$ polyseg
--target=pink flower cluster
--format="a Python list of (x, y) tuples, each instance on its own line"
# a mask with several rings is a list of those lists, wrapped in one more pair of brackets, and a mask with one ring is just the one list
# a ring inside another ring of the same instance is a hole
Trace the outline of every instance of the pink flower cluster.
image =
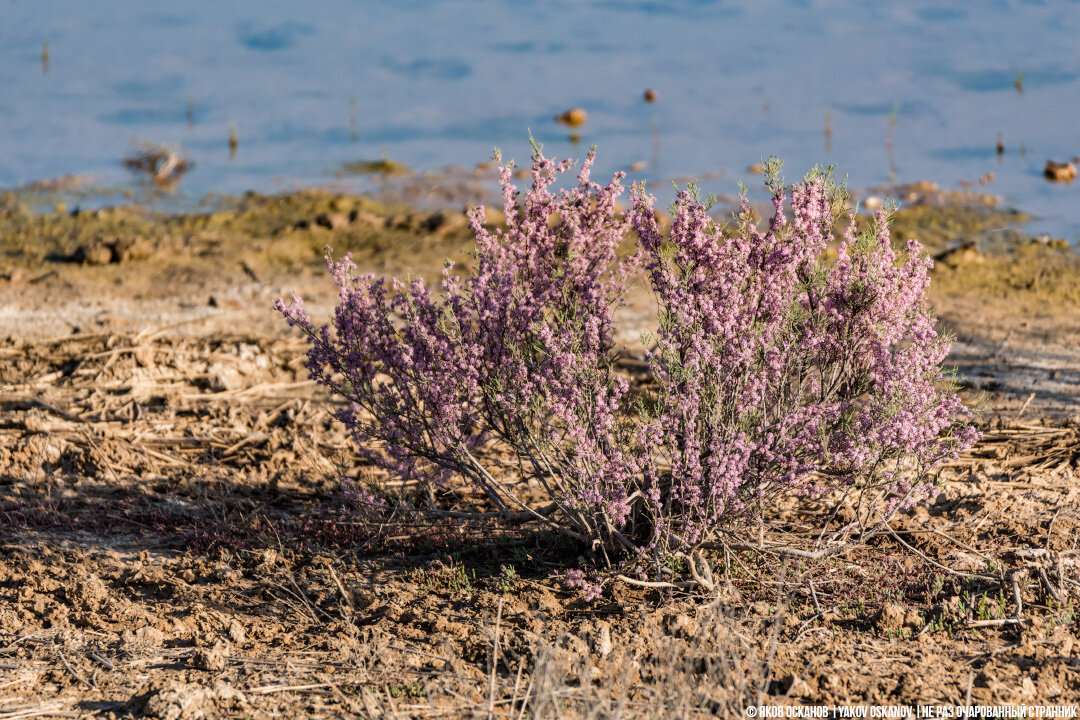
[(710, 539), (732, 517), (758, 515), (764, 504), (784, 493), (815, 495), (839, 487), (853, 487), (884, 502), (885, 515), (923, 499), (929, 490), (928, 471), (975, 443), (977, 431), (965, 422), (971, 416), (942, 374), (942, 364), (952, 341), (937, 334), (925, 295), (932, 261), (920, 255), (921, 246), (911, 239), (902, 258), (893, 251), (885, 213), (877, 213), (872, 231), (858, 237), (851, 217), (834, 261), (825, 261), (836, 213), (845, 198), (824, 173), (813, 172), (791, 192), (791, 218), (784, 213), (786, 195), (775, 166), (769, 180), (774, 214), (764, 230), (757, 227), (744, 197), (733, 234), (715, 222), (690, 190), (678, 194), (670, 236), (663, 237), (652, 210), (653, 198), (636, 192), (632, 219), (647, 259), (646, 268), (659, 304), (659, 328), (647, 359), (659, 389), (641, 420), (641, 446), (647, 456), (645, 494), (655, 529), (653, 542), (668, 550), (691, 548)]
[[(446, 266), (438, 294), (419, 281), (407, 284), (360, 275), (350, 257), (327, 261), (340, 298), (329, 325), (316, 326), (299, 297), (275, 307), (310, 337), (307, 366), (312, 377), (349, 401), (338, 414), (367, 459), (404, 477), (422, 477), (439, 484), (455, 473), (481, 489), (505, 519), (537, 521), (585, 543), (589, 554), (602, 560), (689, 551), (712, 539), (734, 520), (753, 517), (768, 500), (784, 493), (815, 494), (840, 486), (871, 492), (892, 511), (926, 495), (928, 472), (976, 440), (967, 412), (941, 373), (950, 340), (937, 334), (925, 297), (930, 263), (913, 240), (900, 257), (892, 249), (885, 215), (878, 215), (875, 231), (858, 237), (851, 222), (833, 262), (825, 259), (839, 202), (837, 189), (819, 173), (793, 188), (789, 219), (783, 185), (772, 175), (774, 215), (764, 230), (758, 229), (745, 199), (733, 233), (714, 221), (692, 191), (678, 194), (670, 234), (662, 235), (653, 210), (655, 199), (635, 187), (629, 212), (618, 212), (622, 173), (604, 187), (590, 180), (591, 152), (574, 187), (556, 192), (551, 187), (571, 163), (556, 163), (536, 151), (531, 188), (523, 197), (511, 183), (512, 163), (501, 169), (507, 230), (488, 232), (482, 207), (471, 213), (477, 270), (463, 279)], [(654, 383), (632, 395), (627, 378), (616, 370), (613, 317), (631, 277), (646, 277), (659, 301), (657, 328), (646, 358)], [(516, 488), (529, 481), (545, 489), (545, 504), (525, 502)]]

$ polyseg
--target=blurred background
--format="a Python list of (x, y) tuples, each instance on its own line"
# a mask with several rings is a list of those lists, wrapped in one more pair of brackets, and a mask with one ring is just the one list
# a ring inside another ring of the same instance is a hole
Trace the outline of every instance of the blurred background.
[(619, 169), (652, 184), (660, 198), (671, 197), (670, 182), (697, 177), (707, 191), (734, 196), (739, 180), (757, 182), (750, 168), (771, 154), (782, 158), (790, 180), (817, 164), (832, 164), (855, 190), (928, 179), (947, 189), (967, 183), (1039, 218), (1027, 231), (1080, 239), (1080, 183), (1049, 182), (1042, 176), (1047, 160), (1067, 162), (1080, 153), (1080, 3), (989, 0), (977, 3), (762, 0), (747, 2), (596, 0), (504, 0), (299, 3), (269, 0), (254, 4), (196, 0), (168, 4), (121, 0), (104, 5), (48, 0), (8, 0), (0, 8), (0, 186), (11, 188), (67, 174), (87, 175), (96, 186), (113, 189), (83, 202), (127, 201), (143, 184), (122, 162), (141, 141), (169, 146), (191, 163), (172, 193), (147, 196), (166, 205), (196, 204), (212, 194), (287, 190), (298, 186), (338, 184), (369, 191), (406, 167), (418, 176), (464, 178), (499, 145), (506, 156), (527, 162), (529, 130), (551, 155), (579, 157), (597, 144), (599, 178)]

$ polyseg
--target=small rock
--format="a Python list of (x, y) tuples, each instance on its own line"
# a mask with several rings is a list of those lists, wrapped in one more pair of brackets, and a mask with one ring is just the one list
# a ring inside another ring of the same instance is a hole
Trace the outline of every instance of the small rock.
[(80, 245), (71, 257), (71, 261), (87, 265), (106, 265), (112, 262), (113, 252), (112, 248), (100, 241), (95, 241), (88, 244)]
[(383, 227), (385, 223), (384, 219), (372, 213), (357, 209), (353, 209), (349, 214), (349, 220), (352, 224), (365, 227)]
[(579, 107), (566, 110), (555, 118), (558, 122), (569, 127), (579, 127), (585, 124), (588, 118), (585, 110)]
[(230, 567), (227, 565), (217, 565), (213, 571), (213, 578), (219, 582), (230, 583), (237, 581), (241, 578), (241, 573), (235, 569)]
[(834, 674), (823, 675), (818, 676), (818, 683), (819, 691), (829, 692), (827, 691), (836, 692), (843, 686), (839, 676)]
[(335, 230), (346, 228), (349, 224), (349, 218), (345, 214), (337, 212), (331, 212), (327, 213), (322, 213), (316, 216), (315, 220), (315, 224), (328, 229)]
[(150, 255), (150, 250), (144, 239), (138, 236), (107, 236), (79, 246), (73, 254), (69, 257), (70, 261), (90, 265), (102, 265), (126, 262), (130, 260), (143, 259)]
[(125, 643), (139, 645), (154, 647), (160, 646), (164, 643), (165, 637), (163, 631), (151, 626), (145, 626), (133, 631), (129, 629), (122, 632), (122, 638)]
[(424, 229), (441, 236), (451, 234), (458, 231), (463, 230), (468, 227), (468, 220), (466, 216), (460, 213), (445, 211), (441, 211), (428, 216), (423, 225)]
[(984, 258), (974, 241), (968, 241), (959, 246), (945, 251), (935, 256), (934, 260), (953, 268), (974, 264), (979, 264), (984, 262)]
[(106, 243), (111, 249), (112, 253), (111, 262), (118, 263), (126, 262), (132, 260), (138, 260), (147, 258), (150, 254), (149, 248), (143, 238), (138, 236), (123, 236), (117, 237)]
[(806, 681), (793, 673), (791, 673), (779, 680), (779, 687), (785, 696), (799, 698), (806, 697), (814, 694), (814, 692)]
[(388, 229), (409, 230), (414, 230), (418, 228), (420, 224), (414, 214), (410, 213), (399, 213), (389, 217), (385, 221), (385, 225)]
[(233, 643), (242, 643), (246, 638), (246, 634), (242, 625), (237, 620), (232, 620), (229, 625), (228, 630), (228, 636)]
[(945, 600), (941, 609), (942, 618), (947, 622), (955, 624), (966, 620), (969, 608), (965, 608), (963, 602), (959, 596), (952, 596)]
[(666, 617), (666, 629), (668, 634), (674, 637), (680, 637), (684, 639), (691, 639), (697, 636), (699, 629), (697, 622), (692, 618), (685, 614), (678, 614)]
[(25, 272), (17, 267), (6, 272), (0, 273), (0, 279), (15, 284), (21, 284), (27, 280), (27, 276)]
[(873, 621), (876, 628), (879, 632), (884, 633), (896, 632), (904, 627), (906, 611), (904, 607), (895, 603), (886, 603), (876, 614)]
[(210, 389), (216, 392), (220, 392), (234, 390), (244, 387), (246, 383), (243, 377), (236, 367), (219, 363), (213, 363), (208, 367), (209, 381), (209, 385)]
[(155, 352), (152, 346), (145, 345), (140, 345), (133, 353), (135, 359), (141, 367), (153, 367), (155, 364)]
[(658, 98), (657, 94), (654, 90), (650, 88), (645, 91), (643, 96), (645, 101), (649, 103), (655, 103)]
[(1047, 161), (1044, 171), (1044, 176), (1047, 180), (1055, 182), (1072, 182), (1077, 176), (1077, 171), (1076, 166), (1069, 162), (1063, 162)]
[(230, 647), (227, 643), (219, 641), (209, 648), (200, 648), (195, 650), (191, 657), (191, 665), (197, 669), (212, 672), (222, 672), (227, 666)]
[(261, 570), (267, 570), (272, 569), (279, 565), (283, 559), (279, 553), (273, 549), (264, 549), (260, 555), (258, 567)]
[(613, 644), (611, 639), (610, 626), (605, 621), (598, 621), (595, 626), (591, 636), (591, 642), (593, 650), (602, 658), (606, 658), (613, 650)]

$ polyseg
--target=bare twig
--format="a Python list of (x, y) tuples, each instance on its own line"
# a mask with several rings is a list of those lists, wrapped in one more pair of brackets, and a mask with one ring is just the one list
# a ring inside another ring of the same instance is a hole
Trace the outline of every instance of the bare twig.
[(499, 659), (499, 634), (504, 597), (500, 594), (498, 605), (494, 635), (492, 661), (489, 685), (488, 718), (494, 717), (494, 707), (496, 680), (496, 672)]
[(335, 685), (330, 682), (317, 683), (294, 685), (278, 685), (264, 686), (248, 689), (243, 692), (256, 695), (267, 695), (282, 692), (297, 692), (320, 689), (325, 689)]
[(823, 614), (819, 603), (813, 581), (812, 579), (807, 581), (811, 592), (811, 596), (817, 613), (819, 616)]
[(93, 685), (79, 674), (70, 664), (59, 647), (57, 647), (57, 653), (64, 668), (78, 681), (82, 684), (90, 688), (96, 687)]
[(969, 628), (994, 627), (1009, 625), (1023, 625), (1025, 620), (1018, 618), (1003, 618), (999, 619), (994, 619), (971, 621), (962, 627)]
[(1016, 609), (1015, 616), (1018, 620), (1022, 618), (1022, 614), (1023, 608), (1019, 582), (1016, 576), (1015, 572), (1009, 572), (1008, 577), (1011, 583), (1013, 598)]
[(970, 706), (975, 672), (971, 670), (969, 670), (968, 680), (965, 695), (964, 705), (965, 709), (965, 718), (968, 714), (968, 709)]
[(1035, 397), (1037, 393), (1031, 392), (1027, 397), (1025, 401), (1022, 405), (1020, 409), (1012, 419), (1010, 422), (1010, 424), (1017, 422), (1027, 409), (1030, 404)]
[(1059, 594), (1050, 581), (1044, 569), (1040, 565), (1037, 569), (1038, 574), (1048, 592), (1059, 605), (1059, 606), (1064, 605), (1064, 602)]
[(108, 670), (111, 671), (115, 670), (114, 664), (104, 656), (96, 652), (89, 652), (88, 656), (98, 662)]
[(332, 566), (328, 565), (326, 566), (339, 591), (350, 610), (355, 614), (356, 608), (351, 595), (347, 593)]
[(616, 576), (618, 580), (633, 586), (649, 588), (663, 588), (678, 589), (689, 588), (698, 586), (697, 581), (679, 581), (675, 582), (659, 581), (647, 581), (637, 580), (620, 574)]
[(924, 553), (903, 540), (886, 522), (885, 527), (895, 540), (901, 544), (902, 546), (918, 556), (926, 563), (955, 577), (959, 577), (969, 579), (977, 579), (988, 580), (994, 582), (1000, 582), (1001, 578), (994, 576), (981, 573), (974, 573), (956, 570), (945, 565), (931, 558)]

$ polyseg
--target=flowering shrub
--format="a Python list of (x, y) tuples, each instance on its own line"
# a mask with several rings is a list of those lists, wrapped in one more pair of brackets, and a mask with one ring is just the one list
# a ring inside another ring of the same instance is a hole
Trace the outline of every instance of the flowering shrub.
[[(312, 377), (349, 401), (337, 414), (369, 461), (407, 478), (424, 478), (433, 489), (457, 474), (486, 495), (496, 514), (509, 521), (535, 521), (585, 543), (590, 554), (603, 560), (658, 558), (691, 551), (715, 539), (731, 524), (757, 516), (763, 503), (783, 494), (815, 495), (841, 486), (868, 494), (888, 514), (925, 496), (929, 471), (975, 441), (966, 410), (942, 378), (941, 365), (951, 342), (935, 332), (925, 297), (930, 264), (913, 240), (899, 258), (891, 247), (886, 216), (879, 213), (874, 231), (858, 237), (850, 225), (834, 261), (824, 260), (841, 196), (825, 175), (813, 174), (793, 189), (789, 220), (782, 184), (771, 174), (775, 214), (764, 231), (756, 227), (745, 199), (731, 238), (690, 190), (677, 196), (670, 236), (661, 235), (650, 196), (635, 187), (632, 210), (620, 214), (621, 172), (605, 187), (590, 181), (591, 152), (573, 188), (554, 192), (552, 185), (571, 163), (556, 163), (536, 151), (531, 189), (523, 198), (511, 183), (512, 163), (501, 169), (507, 229), (489, 233), (482, 207), (469, 215), (476, 242), (476, 271), (463, 279), (447, 264), (437, 295), (418, 280), (408, 284), (359, 274), (350, 257), (327, 261), (340, 298), (329, 325), (317, 326), (296, 297), (275, 307), (310, 337), (307, 366)], [(659, 302), (658, 324), (645, 360), (655, 382), (637, 393), (618, 370), (613, 318), (630, 278), (645, 275)], [(639, 241), (630, 255), (619, 251), (633, 233)]]
[[(580, 171), (578, 187), (555, 194), (548, 188), (570, 165), (538, 156), (533, 165), (533, 187), (522, 202), (510, 181), (512, 166), (501, 169), (508, 230), (488, 233), (482, 207), (472, 212), (469, 223), (476, 237), (476, 273), (463, 280), (445, 267), (439, 299), (419, 280), (407, 285), (360, 275), (349, 257), (328, 263), (341, 298), (330, 326), (316, 327), (298, 297), (288, 305), (279, 300), (275, 306), (311, 338), (307, 367), (313, 377), (352, 403), (337, 414), (369, 460), (405, 477), (423, 476), (438, 484), (457, 472), (481, 489), (504, 518), (537, 520), (605, 552), (616, 547), (634, 549), (630, 541), (617, 539), (631, 516), (633, 477), (641, 476), (640, 455), (634, 452), (624, 406), (629, 383), (613, 369), (612, 314), (623, 294), (625, 277), (635, 266), (635, 258), (621, 259), (617, 252), (631, 224), (615, 212), (615, 201), (622, 191), (620, 173), (606, 187), (590, 182), (591, 154)], [(482, 454), (495, 443), (513, 449), (517, 480), (536, 480), (552, 500), (540, 508), (525, 504)]]
[(655, 524), (654, 541), (669, 552), (707, 542), (728, 518), (759, 514), (763, 503), (781, 494), (817, 495), (838, 487), (850, 487), (884, 500), (884, 516), (918, 501), (929, 492), (928, 471), (975, 443), (976, 433), (972, 426), (953, 427), (970, 414), (942, 376), (941, 366), (952, 341), (937, 334), (925, 297), (932, 261), (920, 255), (921, 245), (910, 239), (905, 256), (898, 258), (891, 245), (886, 213), (878, 211), (871, 232), (857, 237), (852, 217), (833, 263), (824, 261), (836, 211), (846, 200), (825, 174), (814, 172), (792, 190), (790, 219), (784, 214), (785, 193), (774, 165), (769, 173), (774, 213), (764, 232), (756, 227), (744, 196), (733, 237), (727, 237), (690, 190), (678, 194), (669, 238), (662, 237), (652, 209), (653, 199), (637, 192), (632, 219), (647, 258), (647, 272), (660, 307), (655, 345), (645, 354), (659, 390), (646, 409), (640, 431), (644, 453), (646, 511)]

